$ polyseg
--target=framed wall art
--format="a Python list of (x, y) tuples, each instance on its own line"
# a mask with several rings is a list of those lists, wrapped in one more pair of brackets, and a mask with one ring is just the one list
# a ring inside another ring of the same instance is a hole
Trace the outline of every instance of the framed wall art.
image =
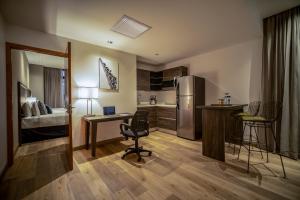
[(117, 92), (119, 89), (119, 66), (118, 62), (102, 58), (99, 58), (99, 88), (103, 90), (113, 91)]

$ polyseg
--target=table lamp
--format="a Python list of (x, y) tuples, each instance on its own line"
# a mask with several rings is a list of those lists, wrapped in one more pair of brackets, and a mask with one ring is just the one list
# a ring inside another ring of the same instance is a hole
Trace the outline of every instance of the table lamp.
[[(77, 98), (78, 99), (86, 99), (87, 101), (87, 111), (85, 116), (95, 116), (92, 112), (92, 100), (95, 99), (99, 99), (98, 88), (94, 87), (80, 87), (79, 89), (78, 87)], [(91, 105), (90, 110), (90, 114), (89, 111), (89, 100)]]

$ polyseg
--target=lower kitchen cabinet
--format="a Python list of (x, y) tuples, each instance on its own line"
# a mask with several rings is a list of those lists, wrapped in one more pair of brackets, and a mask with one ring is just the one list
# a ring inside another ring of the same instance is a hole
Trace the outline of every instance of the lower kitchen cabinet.
[(139, 107), (138, 110), (144, 110), (149, 112), (149, 127), (152, 128), (156, 127), (165, 129), (172, 130), (176, 131), (176, 108), (168, 107), (154, 106), (152, 107)]
[(157, 127), (165, 129), (173, 130), (176, 131), (176, 119), (167, 118), (159, 117), (156, 119), (158, 120), (157, 123)]
[(154, 107), (140, 107), (136, 110), (144, 110), (148, 112), (149, 112), (148, 118), (149, 120), (149, 128), (152, 128), (157, 127), (157, 114), (156, 110), (157, 108), (153, 106)]

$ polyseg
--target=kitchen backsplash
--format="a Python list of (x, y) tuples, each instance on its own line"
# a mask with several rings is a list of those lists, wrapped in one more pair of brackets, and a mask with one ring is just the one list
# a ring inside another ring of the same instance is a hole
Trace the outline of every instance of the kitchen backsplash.
[(149, 99), (151, 95), (156, 95), (157, 97), (157, 103), (174, 104), (176, 104), (176, 91), (174, 90), (170, 90), (172, 91), (137, 91), (138, 104), (140, 102), (149, 102)]

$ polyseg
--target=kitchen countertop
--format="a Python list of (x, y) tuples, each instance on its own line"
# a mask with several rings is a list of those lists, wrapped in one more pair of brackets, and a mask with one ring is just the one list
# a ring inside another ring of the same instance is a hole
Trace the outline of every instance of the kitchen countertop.
[(197, 106), (197, 108), (206, 109), (224, 110), (229, 110), (240, 109), (248, 105), (246, 104), (239, 104), (225, 105), (211, 104), (213, 105)]
[(137, 106), (138, 108), (143, 107), (165, 107), (172, 108), (176, 108), (176, 104), (158, 104), (160, 103), (152, 105), (150, 104), (138, 104)]

